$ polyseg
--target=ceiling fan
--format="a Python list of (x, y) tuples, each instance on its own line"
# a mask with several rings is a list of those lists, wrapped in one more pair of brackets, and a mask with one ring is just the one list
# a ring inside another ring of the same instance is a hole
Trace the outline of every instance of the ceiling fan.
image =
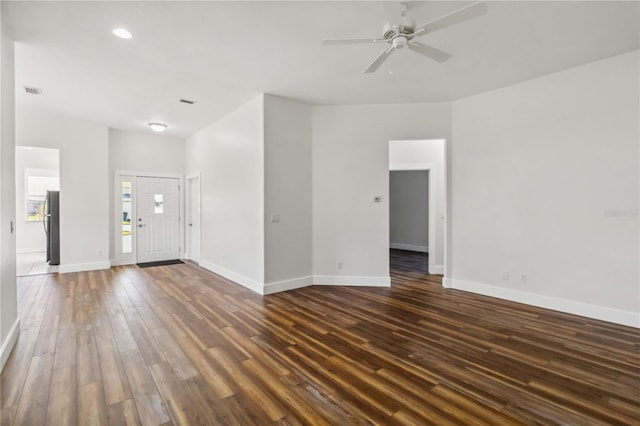
[(407, 14), (408, 7), (406, 3), (383, 1), (383, 5), (387, 14), (388, 22), (384, 25), (382, 38), (369, 38), (359, 39), (355, 38), (339, 39), (326, 39), (322, 41), (322, 45), (363, 44), (380, 44), (385, 43), (389, 46), (372, 61), (363, 73), (374, 73), (395, 50), (406, 48), (441, 63), (447, 61), (452, 55), (441, 50), (419, 42), (414, 39), (433, 32), (479, 16), (485, 13), (487, 9), (485, 3), (477, 2), (446, 15), (420, 26), (416, 27), (414, 21)]

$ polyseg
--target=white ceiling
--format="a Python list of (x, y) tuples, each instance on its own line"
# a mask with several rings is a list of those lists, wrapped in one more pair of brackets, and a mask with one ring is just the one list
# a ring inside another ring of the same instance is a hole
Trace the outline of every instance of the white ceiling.
[[(120, 129), (146, 131), (146, 122), (159, 121), (169, 124), (168, 134), (185, 138), (263, 91), (313, 104), (347, 104), (433, 102), (453, 100), (640, 48), (639, 2), (635, 1), (607, 1), (489, 2), (487, 15), (422, 37), (421, 41), (451, 53), (454, 57), (442, 65), (408, 51), (399, 51), (373, 75), (361, 72), (382, 49), (380, 45), (320, 46), (322, 38), (359, 37), (379, 37), (385, 18), (381, 2), (344, 1), (254, 2), (167, 2), (32, 2), (2, 2), (16, 40), (17, 105), (49, 108)], [(442, 2), (409, 2), (409, 12), (420, 25), (471, 3), (446, 1)], [(114, 27), (126, 27), (135, 38), (121, 41), (110, 33)], [(23, 85), (43, 88), (44, 97), (24, 94)], [(191, 106), (177, 102), (181, 97), (198, 101)]]

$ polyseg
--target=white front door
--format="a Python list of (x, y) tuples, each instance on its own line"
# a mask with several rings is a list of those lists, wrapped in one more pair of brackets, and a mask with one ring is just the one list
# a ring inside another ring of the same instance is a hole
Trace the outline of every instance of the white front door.
[(180, 224), (179, 209), (179, 178), (137, 177), (137, 224), (137, 263), (176, 259), (180, 259), (180, 233), (179, 228)]
[(188, 205), (187, 224), (187, 232), (188, 244), (189, 258), (195, 262), (199, 262), (200, 256), (200, 181), (199, 177), (189, 178), (188, 181), (189, 201)]

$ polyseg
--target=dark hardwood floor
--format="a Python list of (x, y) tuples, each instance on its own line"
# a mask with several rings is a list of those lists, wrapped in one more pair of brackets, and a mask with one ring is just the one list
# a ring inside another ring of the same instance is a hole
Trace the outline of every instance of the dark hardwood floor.
[(640, 417), (640, 330), (442, 288), (439, 276), (430, 276), (402, 265), (402, 256), (395, 257), (391, 288), (313, 287), (262, 297), (189, 263), (151, 268), (118, 267), (105, 271), (26, 277), (18, 279), (21, 336), (1, 376), (2, 425), (179, 424), (209, 425), (316, 424), (407, 424), (411, 425), (560, 424), (580, 425), (637, 424)]
[(393, 272), (416, 272), (425, 274), (429, 273), (428, 268), (428, 254), (426, 253), (403, 250), (395, 249), (390, 249), (390, 267)]

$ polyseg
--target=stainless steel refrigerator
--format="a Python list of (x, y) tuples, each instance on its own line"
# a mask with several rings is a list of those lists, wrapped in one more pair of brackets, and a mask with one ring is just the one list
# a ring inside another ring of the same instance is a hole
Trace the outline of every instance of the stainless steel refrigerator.
[(60, 218), (59, 209), (60, 205), (59, 200), (59, 191), (47, 191), (44, 207), (44, 215), (43, 220), (47, 241), (47, 262), (51, 265), (60, 265)]

